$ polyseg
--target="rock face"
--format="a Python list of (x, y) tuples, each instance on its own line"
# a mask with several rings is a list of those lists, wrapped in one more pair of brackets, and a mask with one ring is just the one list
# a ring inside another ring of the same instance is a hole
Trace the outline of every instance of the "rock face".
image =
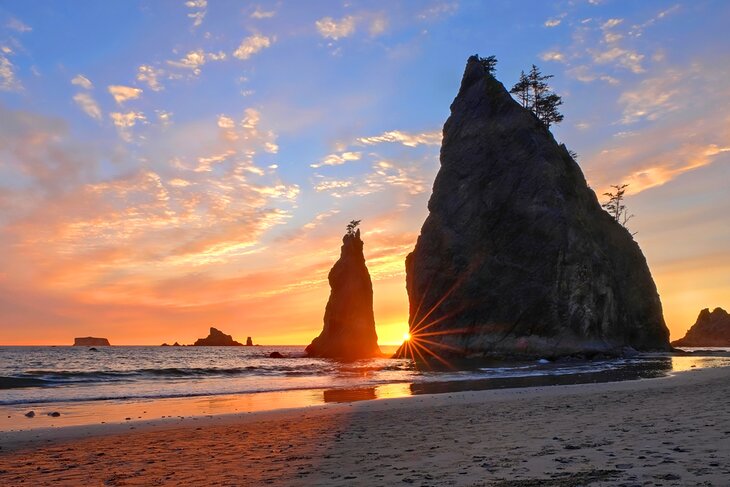
[(354, 359), (382, 356), (377, 341), (373, 309), (373, 293), (371, 280), (365, 262), (360, 230), (344, 235), (340, 258), (330, 270), (328, 278), (331, 290), (324, 317), (324, 325), (321, 333), (306, 349), (307, 355), (315, 357)]
[(730, 315), (724, 309), (717, 307), (711, 313), (708, 308), (704, 309), (700, 312), (696, 322), (687, 332), (684, 337), (671, 343), (673, 346), (682, 347), (730, 347)]
[(196, 341), (192, 346), (244, 346), (241, 343), (233, 340), (231, 335), (227, 335), (215, 328), (211, 326), (209, 335), (205, 338), (201, 338)]
[(110, 346), (109, 340), (105, 338), (89, 337), (78, 337), (74, 339), (74, 346)]
[(413, 252), (406, 258), (407, 288), (409, 299), (411, 344), (423, 346), (440, 355), (479, 355), (552, 356), (578, 353), (616, 351), (623, 348), (669, 350), (668, 335), (657, 290), (641, 250), (629, 232), (604, 211), (564, 145), (558, 145), (549, 130), (530, 111), (522, 107), (474, 56), (468, 61), (458, 95), (451, 106), (451, 115), (444, 125), (439, 170), (428, 206), (430, 211)]

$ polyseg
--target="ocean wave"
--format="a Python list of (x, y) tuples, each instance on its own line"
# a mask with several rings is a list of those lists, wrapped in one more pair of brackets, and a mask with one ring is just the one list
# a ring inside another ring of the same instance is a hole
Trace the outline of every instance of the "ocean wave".
[(7, 389), (23, 388), (34, 387), (42, 387), (49, 384), (47, 380), (36, 378), (10, 377), (0, 377), (0, 390)]
[[(331, 374), (332, 370), (327, 366), (311, 365), (246, 366), (225, 368), (217, 367), (180, 367), (146, 368), (126, 370), (28, 370), (12, 376), (0, 376), (0, 389), (5, 389), (27, 387), (41, 387), (57, 385), (70, 385), (74, 384), (135, 381), (149, 379), (171, 379), (258, 376), (319, 376)], [(355, 369), (349, 373), (361, 373), (362, 371)]]

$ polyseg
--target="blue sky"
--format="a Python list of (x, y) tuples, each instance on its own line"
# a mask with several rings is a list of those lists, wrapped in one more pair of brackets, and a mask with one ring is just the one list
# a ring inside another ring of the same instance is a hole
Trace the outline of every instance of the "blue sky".
[(730, 3), (722, 1), (638, 2), (602, 0), (543, 2), (411, 1), (368, 2), (96, 1), (4, 1), (0, 5), (0, 251), (6, 258), (0, 276), (7, 312), (2, 319), (1, 343), (23, 343), (40, 331), (53, 343), (100, 327), (126, 344), (192, 339), (212, 321), (235, 336), (256, 335), (271, 343), (305, 343), (319, 328), (327, 293), (326, 273), (337, 255), (340, 235), (348, 220), (362, 217), (368, 262), (374, 279), (378, 332), (385, 341), (396, 341), (408, 326), (402, 259), (415, 243), (438, 164), (440, 134), (469, 54), (498, 56), (497, 77), (509, 86), (534, 63), (553, 76), (552, 87), (564, 98), (565, 121), (553, 129), (556, 138), (577, 152), (586, 177), (600, 195), (612, 184), (630, 183), (631, 224), (655, 274), (673, 336), (683, 333), (702, 307), (726, 306), (730, 288), (728, 165), (730, 158), (730, 121), (727, 114)]

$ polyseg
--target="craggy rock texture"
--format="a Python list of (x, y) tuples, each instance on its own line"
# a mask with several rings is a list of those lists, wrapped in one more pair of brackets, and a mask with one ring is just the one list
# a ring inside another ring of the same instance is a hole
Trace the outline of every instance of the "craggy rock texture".
[(331, 292), (325, 311), (323, 332), (305, 349), (308, 356), (319, 357), (353, 359), (381, 356), (377, 341), (373, 309), (373, 294), (372, 285), (363, 252), (363, 243), (358, 229), (354, 234), (345, 234), (340, 257), (331, 270), (328, 277)]
[(730, 315), (724, 309), (717, 307), (712, 312), (707, 308), (703, 309), (700, 313), (695, 324), (689, 329), (684, 337), (671, 343), (673, 346), (682, 347), (730, 347)]
[(201, 338), (196, 341), (192, 346), (244, 346), (239, 342), (233, 340), (231, 335), (227, 335), (215, 328), (211, 326), (209, 335), (205, 338)]
[(74, 339), (74, 346), (111, 346), (107, 338), (87, 337), (78, 337)]
[(476, 355), (553, 356), (577, 353), (620, 352), (622, 348), (670, 350), (659, 296), (642, 252), (629, 232), (604, 212), (578, 166), (563, 145), (558, 145), (549, 130), (529, 111), (514, 101), (503, 85), (490, 75), (475, 56), (468, 61), (460, 89), (443, 130), (441, 165), (428, 206), (430, 213), (422, 228), (414, 251), (406, 258), (407, 288), (410, 304), (410, 330), (415, 342), (439, 354)]

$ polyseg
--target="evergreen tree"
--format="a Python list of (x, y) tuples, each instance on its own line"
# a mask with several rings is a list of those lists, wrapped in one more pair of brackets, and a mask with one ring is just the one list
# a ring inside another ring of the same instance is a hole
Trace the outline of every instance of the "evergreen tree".
[[(602, 206), (614, 219), (628, 230), (627, 223), (634, 216), (633, 214), (629, 215), (624, 202), (624, 197), (628, 184), (623, 184), (621, 185), (611, 185), (611, 188), (615, 188), (616, 193), (609, 192), (603, 194), (609, 198), (606, 203), (602, 204)], [(635, 235), (634, 231), (631, 235)]]
[(510, 91), (510, 93), (516, 95), (518, 99), (521, 103), (524, 108), (528, 108), (531, 104), (530, 87), (529, 79), (528, 78), (524, 71), (521, 71), (520, 77), (518, 82), (514, 85)]
[(476, 54), (469, 58), (469, 61), (475, 60), (479, 62), (483, 67), (487, 73), (493, 76), (496, 70), (497, 59), (493, 54), (485, 58), (482, 58)]
[(552, 124), (561, 122), (564, 117), (556, 108), (562, 104), (562, 100), (560, 96), (552, 92), (547, 82), (554, 75), (543, 75), (537, 66), (533, 64), (529, 74), (525, 74), (523, 70), (518, 81), (509, 92), (515, 95), (522, 106), (529, 109), (549, 128)]
[(352, 236), (355, 235), (357, 227), (358, 227), (361, 221), (362, 220), (352, 220), (346, 227), (346, 235)]

